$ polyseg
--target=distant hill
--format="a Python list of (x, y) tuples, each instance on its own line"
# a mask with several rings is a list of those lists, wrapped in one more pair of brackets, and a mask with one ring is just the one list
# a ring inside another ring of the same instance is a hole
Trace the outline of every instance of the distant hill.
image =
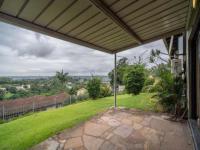
[[(45, 79), (49, 79), (53, 77), (54, 76), (3, 76), (9, 78), (13, 80), (32, 80)], [(88, 80), (92, 78), (92, 76), (69, 76), (72, 77), (74, 79), (78, 79), (78, 80), (82, 79), (84, 80)], [(99, 77), (102, 81), (103, 82), (108, 82), (111, 80), (107, 77), (109, 76), (96, 76), (94, 77)]]

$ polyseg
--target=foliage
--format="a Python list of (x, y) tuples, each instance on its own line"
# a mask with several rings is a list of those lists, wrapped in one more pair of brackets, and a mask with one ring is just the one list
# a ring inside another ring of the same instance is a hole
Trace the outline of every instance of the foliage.
[(14, 99), (20, 98), (27, 97), (31, 96), (31, 93), (27, 91), (23, 90), (18, 90), (16, 94), (14, 94), (9, 98)]
[(168, 59), (167, 61), (164, 57), (163, 59), (163, 55), (166, 55), (168, 58), (168, 54), (166, 53), (164, 53), (157, 49), (153, 50), (155, 49), (152, 49), (150, 54), (149, 61), (151, 63), (155, 63), (155, 64), (159, 61), (166, 63), (170, 62), (169, 61)]
[[(117, 79), (117, 84), (122, 85), (123, 85), (123, 78), (126, 68), (128, 65), (128, 59), (125, 57), (121, 58), (117, 63), (116, 70), (117, 68), (117, 74), (116, 81)], [(110, 79), (110, 83), (113, 87), (114, 77), (114, 68), (112, 71), (108, 73), (108, 75)]]
[(12, 82), (12, 80), (10, 78), (6, 77), (0, 77), (0, 84), (7, 84)]
[[(65, 129), (70, 128), (90, 118), (98, 113), (103, 111), (112, 106), (113, 106), (113, 97), (109, 97), (100, 99), (94, 101), (90, 100), (60, 108), (56, 109), (50, 109), (46, 111), (42, 112), (35, 113), (31, 115), (0, 125), (1, 132), (0, 133), (0, 150), (24, 150), (29, 149), (36, 144), (41, 142), (48, 138)], [(152, 94), (141, 94), (136, 96), (126, 95), (118, 95), (118, 105), (130, 108), (135, 108), (143, 110), (154, 110), (154, 104), (151, 99)]]
[(125, 87), (126, 91), (130, 94), (132, 94), (136, 95), (140, 93), (143, 87), (145, 79), (144, 68), (144, 66), (139, 64), (135, 65), (133, 65), (129, 67), (126, 71), (124, 78)]
[(3, 99), (5, 95), (5, 91), (0, 89), (0, 100), (4, 100)]
[(152, 76), (150, 76), (146, 78), (145, 79), (144, 86), (142, 90), (142, 92), (155, 93), (153, 92), (157, 91), (157, 85), (158, 81), (156, 81), (156, 78), (151, 75)]
[(69, 89), (68, 92), (69, 95), (76, 95), (77, 91), (77, 89), (73, 87)]
[(151, 76), (149, 77), (148, 77), (145, 79), (144, 86), (153, 85), (155, 81), (155, 78)]
[(157, 75), (160, 79), (159, 84), (158, 82), (159, 87), (157, 90), (157, 94), (155, 95), (158, 99), (160, 104), (162, 104), (165, 111), (173, 113), (179, 113), (176, 111), (180, 111), (178, 112), (182, 111), (177, 109), (186, 109), (183, 107), (185, 107), (184, 103), (185, 103), (184, 99), (182, 98), (183, 86), (183, 81), (181, 77), (177, 77), (172, 74), (170, 69), (168, 65), (160, 64), (157, 68), (157, 72), (156, 70)]
[(57, 76), (58, 80), (60, 80), (60, 82), (64, 84), (68, 81), (69, 77), (68, 78), (68, 73), (64, 73), (64, 72), (62, 69), (61, 72), (56, 72), (56, 78)]
[(8, 92), (15, 94), (17, 93), (17, 91), (16, 87), (11, 86), (7, 86), (6, 89)]
[(100, 93), (100, 86), (101, 82), (99, 78), (93, 77), (92, 79), (88, 81), (87, 85), (87, 89), (90, 97), (93, 99), (95, 99), (99, 97)]
[(111, 96), (112, 95), (112, 91), (110, 87), (109, 86), (105, 84), (101, 84), (100, 91), (100, 97), (104, 97)]

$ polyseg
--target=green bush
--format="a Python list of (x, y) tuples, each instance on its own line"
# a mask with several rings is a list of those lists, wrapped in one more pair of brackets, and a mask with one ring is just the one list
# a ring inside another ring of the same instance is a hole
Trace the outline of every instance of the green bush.
[(144, 67), (143, 65), (137, 64), (135, 65), (133, 65), (127, 68), (124, 78), (125, 88), (127, 92), (127, 93), (137, 95), (140, 93), (144, 85), (145, 80)]
[(155, 81), (155, 78), (153, 77), (150, 77), (146, 78), (146, 79), (144, 83), (144, 86), (153, 85)]
[(158, 79), (154, 79), (154, 83), (149, 85), (147, 85), (143, 87), (142, 92), (153, 93), (158, 92), (159, 89), (162, 88), (160, 84), (160, 80)]
[(88, 81), (87, 85), (87, 89), (89, 94), (89, 98), (90, 97), (93, 99), (95, 99), (99, 97), (100, 93), (100, 88), (101, 82), (99, 78), (93, 77), (92, 79)]
[(112, 91), (110, 87), (109, 86), (105, 84), (101, 84), (100, 91), (100, 97), (104, 97), (111, 96), (112, 95)]

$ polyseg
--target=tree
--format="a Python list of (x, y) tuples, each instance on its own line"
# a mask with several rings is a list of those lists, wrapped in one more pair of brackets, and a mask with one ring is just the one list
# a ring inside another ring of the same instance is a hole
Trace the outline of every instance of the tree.
[[(117, 70), (117, 78), (116, 76), (117, 84), (123, 85), (121, 84), (123, 84), (123, 78), (126, 68), (128, 65), (128, 58), (124, 57), (120, 59), (117, 63), (117, 68), (116, 66)], [(114, 68), (112, 71), (108, 73), (108, 75), (110, 79), (110, 84), (113, 85), (114, 81)]]
[(5, 91), (0, 89), (0, 100), (3, 100), (5, 95)]
[(125, 88), (129, 94), (133, 94), (136, 95), (140, 93), (144, 85), (145, 80), (144, 67), (143, 65), (137, 64), (138, 65), (133, 65), (131, 66), (126, 70), (124, 78)]
[(68, 78), (68, 73), (64, 73), (62, 69), (60, 73), (59, 70), (57, 73), (56, 71), (56, 76), (58, 79), (62, 84), (66, 84), (67, 80), (68, 82), (69, 76)]
[(163, 59), (164, 54), (166, 56), (170, 56), (166, 53), (164, 53), (157, 49), (156, 50), (152, 49), (150, 54), (149, 61), (151, 63), (155, 63), (156, 65), (157, 61), (165, 62), (163, 63), (168, 63), (169, 62), (168, 58), (167, 61), (164, 57)]
[(101, 82), (99, 78), (93, 77), (92, 79), (88, 81), (87, 85), (87, 89), (90, 97), (93, 99), (95, 99), (99, 97), (100, 91), (100, 86)]
[(16, 94), (17, 92), (17, 91), (16, 87), (12, 86), (8, 86), (7, 88), (6, 86), (6, 90), (11, 93)]

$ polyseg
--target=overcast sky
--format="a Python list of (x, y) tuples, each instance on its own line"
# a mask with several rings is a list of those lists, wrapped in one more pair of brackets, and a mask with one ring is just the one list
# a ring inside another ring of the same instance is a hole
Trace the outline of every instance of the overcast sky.
[[(113, 67), (113, 55), (105, 53), (95, 50), (91, 49), (68, 42), (57, 39), (37, 33), (27, 30), (11, 25), (0, 22), (0, 76), (24, 76), (31, 75), (35, 76), (50, 75), (54, 75), (56, 71), (58, 71), (62, 69), (66, 72), (68, 72), (72, 75), (89, 75), (93, 74), (98, 75), (106, 75)], [(159, 49), (164, 52), (166, 52), (166, 49), (162, 40), (161, 40), (148, 44), (122, 52), (118, 54), (118, 60), (122, 56), (129, 57), (127, 58), (131, 59), (135, 56), (139, 56), (145, 52), (144, 58), (147, 58), (151, 49)]]

